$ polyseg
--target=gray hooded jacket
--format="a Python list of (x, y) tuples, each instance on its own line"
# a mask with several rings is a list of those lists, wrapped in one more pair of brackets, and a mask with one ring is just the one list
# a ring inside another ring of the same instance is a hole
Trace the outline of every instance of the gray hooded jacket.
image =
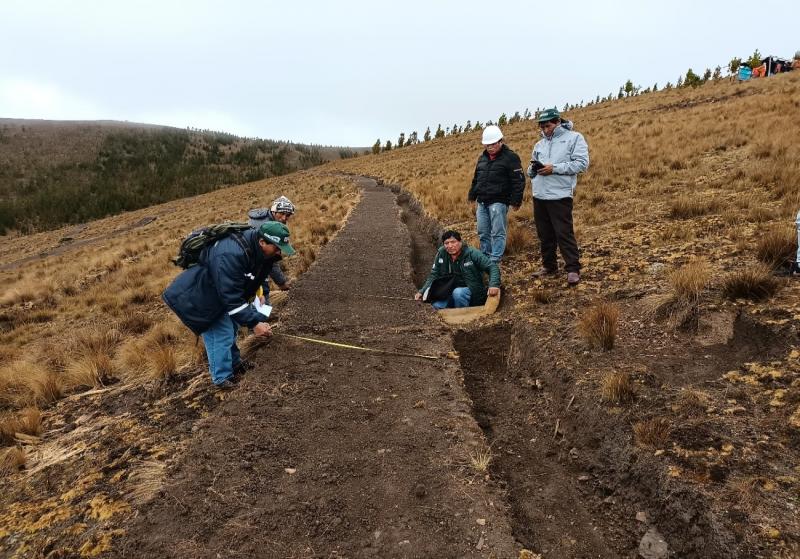
[(533, 173), (532, 166), (528, 166), (527, 174), (532, 178), (533, 197), (543, 200), (553, 200), (574, 197), (578, 174), (587, 170), (589, 165), (589, 153), (588, 146), (582, 134), (572, 130), (574, 124), (570, 121), (562, 121), (561, 126), (557, 127), (549, 139), (542, 134), (542, 138), (534, 145), (531, 158), (544, 164), (553, 163), (553, 174), (544, 176)]

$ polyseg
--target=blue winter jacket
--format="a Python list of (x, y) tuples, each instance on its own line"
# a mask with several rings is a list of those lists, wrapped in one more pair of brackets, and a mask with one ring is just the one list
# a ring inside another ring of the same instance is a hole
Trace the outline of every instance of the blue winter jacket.
[(542, 139), (537, 142), (533, 149), (531, 158), (544, 164), (553, 163), (553, 174), (546, 176), (535, 174), (529, 164), (528, 174), (532, 179), (533, 197), (543, 200), (553, 200), (574, 197), (578, 174), (587, 170), (589, 166), (589, 153), (588, 146), (582, 134), (572, 130), (572, 121), (562, 121), (562, 124), (555, 129), (551, 138), (546, 138), (542, 133)]
[(255, 310), (250, 301), (271, 270), (273, 265), (280, 257), (266, 257), (259, 246), (257, 230), (252, 229), (242, 232), (242, 245), (231, 235), (202, 250), (198, 265), (184, 271), (167, 287), (162, 296), (163, 300), (185, 325), (198, 336), (205, 331), (226, 311), (237, 325), (252, 327), (265, 320), (264, 316)]

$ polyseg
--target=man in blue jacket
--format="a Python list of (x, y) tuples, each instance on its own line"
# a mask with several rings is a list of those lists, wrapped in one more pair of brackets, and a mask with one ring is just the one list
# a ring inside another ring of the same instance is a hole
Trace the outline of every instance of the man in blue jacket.
[(535, 223), (541, 247), (543, 266), (534, 276), (555, 275), (558, 271), (556, 247), (560, 249), (567, 274), (567, 284), (572, 287), (580, 282), (580, 267), (578, 247), (574, 232), (572, 213), (574, 196), (578, 174), (587, 170), (589, 163), (588, 145), (581, 134), (572, 130), (572, 121), (562, 121), (557, 108), (542, 110), (537, 119), (542, 138), (534, 146), (528, 174), (532, 179)]
[(294, 254), (294, 250), (289, 243), (289, 231), (285, 224), (273, 221), (262, 224), (259, 228), (232, 234), (203, 249), (198, 264), (182, 272), (163, 293), (162, 298), (172, 311), (197, 335), (202, 335), (207, 354), (212, 382), (220, 389), (230, 389), (236, 384), (235, 372), (239, 372), (242, 362), (236, 339), (238, 328), (242, 326), (251, 328), (256, 336), (267, 337), (273, 335), (265, 316), (255, 310), (250, 301), (276, 262), (282, 257)]

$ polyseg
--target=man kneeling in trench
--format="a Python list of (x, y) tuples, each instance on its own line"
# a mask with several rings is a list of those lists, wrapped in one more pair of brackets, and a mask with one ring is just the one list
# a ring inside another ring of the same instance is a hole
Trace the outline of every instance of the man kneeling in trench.
[[(454, 308), (484, 305), (488, 296), (494, 297), (500, 294), (500, 270), (498, 264), (477, 249), (462, 243), (460, 232), (449, 230), (442, 234), (443, 246), (439, 248), (430, 273), (422, 287), (415, 295), (415, 299), (429, 302), (437, 309)], [(483, 276), (484, 272), (489, 274), (489, 287), (487, 291)]]

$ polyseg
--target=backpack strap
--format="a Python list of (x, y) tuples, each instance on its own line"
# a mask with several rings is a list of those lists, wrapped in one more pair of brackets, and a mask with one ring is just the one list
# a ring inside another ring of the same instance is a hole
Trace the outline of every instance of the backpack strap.
[(255, 263), (254, 256), (251, 248), (245, 239), (241, 231), (237, 230), (233, 230), (230, 235), (237, 243), (240, 247), (244, 251), (249, 264), (252, 269)]

